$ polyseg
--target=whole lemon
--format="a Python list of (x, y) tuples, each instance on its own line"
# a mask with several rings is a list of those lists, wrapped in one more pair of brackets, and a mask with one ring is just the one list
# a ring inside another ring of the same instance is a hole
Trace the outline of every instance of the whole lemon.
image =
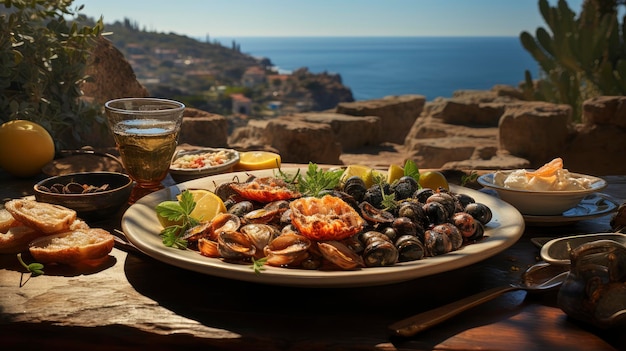
[(41, 168), (54, 159), (55, 151), (54, 143), (52, 138), (45, 128), (38, 124), (27, 120), (12, 120), (4, 123), (0, 127), (0, 168), (15, 176), (22, 177), (28, 177), (33, 176), (41, 172)]

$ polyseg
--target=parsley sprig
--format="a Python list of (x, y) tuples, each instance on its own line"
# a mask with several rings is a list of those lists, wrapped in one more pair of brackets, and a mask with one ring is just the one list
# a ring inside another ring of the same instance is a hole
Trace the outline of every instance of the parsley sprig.
[(179, 223), (164, 228), (160, 233), (164, 245), (168, 247), (172, 247), (186, 250), (188, 242), (180, 236), (186, 231), (186, 230), (198, 224), (198, 220), (190, 216), (196, 205), (193, 195), (187, 189), (181, 193), (180, 201), (165, 201), (156, 206), (155, 211), (156, 209), (157, 214), (171, 221)]
[(297, 190), (305, 196), (313, 196), (317, 197), (321, 195), (323, 191), (335, 189), (339, 185), (340, 179), (344, 171), (340, 169), (332, 170), (325, 170), (317, 166), (317, 164), (309, 163), (307, 171), (305, 175), (303, 175), (298, 171), (294, 177), (290, 176), (279, 170), (279, 174), (286, 182), (294, 184)]

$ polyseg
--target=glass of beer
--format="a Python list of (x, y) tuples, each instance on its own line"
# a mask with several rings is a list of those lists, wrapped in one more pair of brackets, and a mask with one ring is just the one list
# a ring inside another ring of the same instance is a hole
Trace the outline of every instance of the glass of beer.
[(122, 162), (127, 173), (136, 183), (130, 196), (129, 203), (133, 203), (141, 197), (163, 187), (162, 182), (167, 176), (172, 158), (176, 148), (183, 117), (184, 104), (171, 100), (152, 98), (122, 98), (108, 101), (105, 105), (108, 125), (114, 137)]

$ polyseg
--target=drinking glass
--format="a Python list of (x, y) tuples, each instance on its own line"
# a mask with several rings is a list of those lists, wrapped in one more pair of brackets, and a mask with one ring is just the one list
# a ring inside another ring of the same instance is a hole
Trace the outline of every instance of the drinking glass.
[(176, 150), (185, 104), (172, 100), (153, 98), (123, 98), (108, 101), (105, 105), (108, 125), (113, 135), (125, 169), (128, 174), (136, 183), (130, 196), (129, 203), (133, 203), (141, 197), (163, 187), (161, 183), (168, 174), (172, 156)]

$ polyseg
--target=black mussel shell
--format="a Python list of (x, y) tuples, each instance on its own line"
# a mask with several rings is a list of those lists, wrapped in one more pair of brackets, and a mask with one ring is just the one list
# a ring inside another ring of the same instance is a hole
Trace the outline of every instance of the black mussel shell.
[(422, 242), (416, 237), (409, 235), (403, 235), (398, 238), (395, 243), (397, 249), (399, 254), (398, 261), (403, 262), (418, 260), (422, 259), (425, 255), (426, 250)]
[(452, 251), (452, 244), (449, 236), (439, 231), (433, 230), (426, 230), (424, 236), (424, 245), (426, 249), (427, 256), (435, 256), (444, 254), (448, 253)]
[(429, 188), (423, 188), (419, 189), (414, 193), (412, 197), (416, 199), (421, 203), (425, 203), (428, 197), (429, 197), (436, 193), (433, 189)]
[(465, 211), (471, 215), (477, 220), (483, 224), (487, 224), (492, 218), (492, 212), (490, 208), (484, 204), (480, 203), (472, 203), (465, 206)]
[(373, 267), (388, 266), (393, 265), (398, 262), (399, 253), (397, 249), (394, 244), (388, 241), (376, 240), (367, 245), (363, 253), (363, 258), (365, 265), (369, 267)]
[(367, 191), (366, 185), (363, 179), (358, 176), (352, 176), (347, 179), (343, 185), (343, 192), (344, 192), (353, 197), (355, 201), (359, 202), (363, 201), (364, 196)]
[(430, 224), (436, 225), (447, 221), (449, 217), (448, 211), (444, 205), (438, 202), (430, 202), (423, 205), (424, 212), (425, 212)]

